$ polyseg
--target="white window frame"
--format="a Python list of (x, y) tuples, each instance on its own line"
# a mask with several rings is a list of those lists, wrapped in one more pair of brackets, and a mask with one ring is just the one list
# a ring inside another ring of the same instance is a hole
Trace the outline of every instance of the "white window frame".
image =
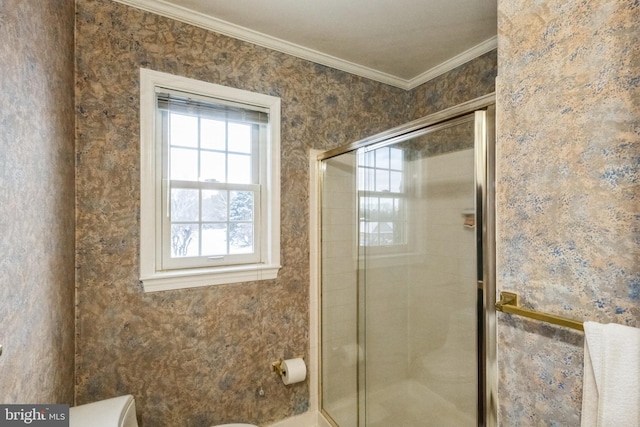
[[(141, 224), (140, 247), (140, 279), (146, 292), (272, 279), (276, 279), (280, 266), (280, 119), (281, 103), (280, 98), (251, 92), (141, 68), (140, 73), (140, 123), (141, 193), (140, 220)], [(162, 270), (162, 200), (161, 169), (162, 141), (156, 141), (156, 94), (158, 88), (190, 93), (201, 96), (259, 107), (268, 110), (269, 120), (266, 151), (261, 150), (261, 155), (267, 154), (261, 173), (261, 200), (260, 207), (259, 240), (254, 243), (260, 246), (261, 259), (257, 263), (233, 265)]]
[[(172, 238), (172, 226), (177, 223), (171, 214), (158, 216), (162, 226), (161, 242), (165, 242), (157, 249), (162, 252), (158, 255), (162, 261), (162, 270), (173, 270), (187, 268), (198, 268), (214, 266), (248, 264), (255, 264), (261, 262), (261, 247), (260, 243), (261, 223), (261, 183), (265, 181), (265, 175), (260, 175), (266, 168), (261, 164), (267, 160), (267, 143), (268, 133), (266, 124), (268, 120), (262, 124), (254, 123), (251, 118), (216, 117), (225, 121), (225, 127), (234, 122), (251, 125), (251, 153), (238, 153), (251, 158), (251, 182), (238, 183), (224, 179), (220, 182), (200, 179), (196, 180), (164, 179), (157, 178), (162, 184), (162, 211), (171, 211), (169, 193), (175, 189), (194, 190), (198, 191), (214, 190), (226, 192), (239, 191), (252, 193), (254, 201), (251, 218), (253, 244), (251, 253), (231, 253), (228, 240), (226, 253), (193, 256), (172, 256), (173, 249), (169, 242)], [(163, 157), (156, 160), (156, 165), (162, 168), (162, 177), (170, 177), (170, 152), (174, 146), (170, 138), (171, 100), (166, 106), (157, 110), (156, 138), (162, 141)], [(178, 109), (177, 114), (197, 114), (198, 120), (207, 118), (206, 112), (198, 112), (195, 105), (201, 102), (205, 105), (224, 107), (220, 98), (207, 98), (184, 92), (174, 93), (165, 88), (157, 88), (157, 99), (175, 96), (179, 99), (191, 99), (193, 111), (189, 112)], [(236, 104), (231, 107), (238, 107), (246, 113), (255, 110), (265, 113), (256, 116), (268, 116), (268, 112), (254, 105)], [(198, 147), (187, 147), (190, 152), (211, 153), (212, 147), (201, 147), (200, 132), (198, 130)], [(224, 152), (218, 147), (213, 151), (227, 155), (233, 155), (233, 151), (226, 151), (229, 147), (225, 145)], [(203, 240), (200, 232), (197, 241), (193, 241), (192, 247), (199, 247)], [(218, 221), (203, 220), (199, 217), (197, 223), (201, 225), (205, 223), (221, 223)], [(195, 165), (196, 170), (204, 165)], [(227, 166), (225, 173), (231, 172)], [(227, 226), (230, 219), (227, 214)], [(201, 206), (197, 206), (200, 213)], [(195, 224), (192, 220), (188, 224)], [(182, 101), (176, 101), (180, 105)]]

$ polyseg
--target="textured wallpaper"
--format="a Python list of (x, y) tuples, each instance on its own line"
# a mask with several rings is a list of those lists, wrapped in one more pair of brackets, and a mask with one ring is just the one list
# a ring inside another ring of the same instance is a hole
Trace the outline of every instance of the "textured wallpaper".
[(497, 50), (493, 50), (423, 84), (411, 91), (411, 105), (410, 120), (416, 119), (482, 96), (495, 91), (495, 81), (498, 69), (497, 56)]
[[(126, 393), (134, 394), (143, 427), (204, 426), (226, 422), (248, 422), (262, 425), (307, 411), (309, 403), (308, 383), (285, 387), (269, 367), (273, 360), (308, 354), (309, 258), (308, 149), (331, 149), (404, 123), (415, 115), (412, 102), (414, 94), (106, 0), (78, 0), (77, 5), (76, 55), (77, 163), (77, 301), (79, 313), (77, 323), (76, 392), (78, 404)], [(282, 97), (281, 269), (277, 280), (144, 294), (138, 281), (139, 231), (139, 67)], [(455, 81), (470, 81), (470, 77), (457, 73)]]
[[(308, 149), (329, 149), (492, 91), (497, 68), (495, 50), (408, 93), (381, 84), (104, 0), (78, 0), (76, 41), (77, 199), (77, 317), (76, 392), (79, 404), (128, 392), (135, 395), (144, 426), (202, 426), (238, 420), (262, 424), (307, 410), (307, 384), (284, 387), (268, 369), (272, 360), (306, 353), (308, 346)], [(519, 291), (526, 306), (571, 317), (640, 326), (640, 222), (638, 208), (640, 45), (637, 40), (640, 5), (631, 1), (565, 1), (499, 0), (498, 161), (498, 288)], [(138, 279), (139, 210), (138, 71), (140, 66), (281, 97), (283, 101), (282, 146), (282, 268), (278, 280), (143, 295)], [(3, 234), (0, 262), (0, 340), (5, 352), (0, 358), (1, 402), (71, 402), (73, 391), (73, 132), (72, 93), (73, 53), (73, 1), (53, 0), (44, 2), (7, 0), (0, 3), (1, 137), (0, 230)], [(582, 377), (582, 334), (499, 314), (500, 414), (502, 426), (579, 425)]]
[[(631, 1), (565, 1), (499, 0), (499, 7), (498, 146), (497, 202), (498, 206), (498, 289), (519, 292), (524, 306), (572, 318), (640, 326), (640, 194), (638, 185), (640, 158), (640, 65), (640, 3)], [(501, 425), (510, 426), (579, 426), (582, 390), (583, 334), (505, 315), (498, 314), (500, 388), (499, 393)]]
[[(133, 393), (146, 426), (181, 425), (197, 426), (229, 421), (269, 422), (305, 411), (309, 403), (306, 384), (285, 388), (269, 370), (271, 360), (305, 354), (308, 344), (308, 148), (329, 149), (395, 126), (417, 116), (410, 101), (413, 94), (107, 1), (77, 1), (76, 83), (77, 157), (77, 334), (76, 389), (78, 404), (125, 393)], [(138, 282), (138, 232), (139, 228), (138, 75), (139, 66), (278, 96), (283, 99), (282, 269), (278, 280), (144, 295)], [(2, 233), (0, 329), (2, 402), (68, 402), (73, 401), (74, 199), (73, 34), (74, 5), (71, 1), (23, 2), (8, 0), (0, 5), (2, 69), (2, 193)]]
[(0, 343), (5, 348), (0, 360), (0, 403), (73, 403), (74, 343), (74, 148), (73, 63), (74, 0), (25, 1), (3, 0), (0, 4), (0, 136)]
[[(309, 257), (308, 149), (330, 149), (405, 122), (408, 94), (401, 90), (109, 1), (81, 0), (77, 2), (76, 82), (78, 139), (77, 144), (77, 250), (78, 254), (77, 393), (78, 404), (131, 392), (135, 396), (143, 427), (204, 426), (229, 422), (248, 422), (262, 425), (307, 411), (309, 403), (308, 382), (286, 387), (270, 369), (272, 360), (308, 355)], [(139, 67), (146, 68), (281, 97), (282, 101), (281, 268), (277, 280), (144, 294), (138, 281), (139, 231)]]

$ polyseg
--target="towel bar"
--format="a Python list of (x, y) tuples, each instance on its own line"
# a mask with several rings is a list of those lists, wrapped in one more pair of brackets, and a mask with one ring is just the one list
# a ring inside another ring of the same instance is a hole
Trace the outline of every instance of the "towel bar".
[(514, 314), (541, 321), (569, 328), (580, 331), (584, 331), (583, 323), (573, 320), (550, 314), (535, 311), (526, 309), (519, 306), (518, 295), (512, 292), (500, 291), (500, 300), (495, 305), (496, 310), (507, 313)]

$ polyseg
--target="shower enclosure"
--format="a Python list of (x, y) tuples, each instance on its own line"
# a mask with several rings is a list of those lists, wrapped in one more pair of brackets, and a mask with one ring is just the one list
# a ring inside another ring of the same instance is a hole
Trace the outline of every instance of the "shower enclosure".
[(494, 320), (493, 235), (493, 96), (487, 96), (424, 118), (319, 156), (321, 167), (321, 358), (321, 409), (324, 416), (338, 427), (490, 426), (495, 424)]

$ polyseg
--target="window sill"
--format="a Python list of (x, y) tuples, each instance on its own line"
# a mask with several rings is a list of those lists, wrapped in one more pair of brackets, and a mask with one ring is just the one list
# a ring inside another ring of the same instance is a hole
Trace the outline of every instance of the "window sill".
[(273, 279), (277, 277), (280, 265), (251, 264), (250, 265), (229, 267), (222, 267), (214, 269), (190, 269), (171, 271), (162, 271), (153, 273), (140, 278), (145, 293), (152, 292), (190, 288), (226, 284)]

